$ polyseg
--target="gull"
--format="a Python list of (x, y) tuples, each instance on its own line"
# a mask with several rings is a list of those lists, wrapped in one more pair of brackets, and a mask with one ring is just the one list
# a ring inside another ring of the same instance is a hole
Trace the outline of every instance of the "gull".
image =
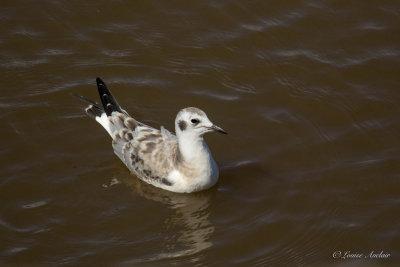
[(162, 189), (180, 193), (190, 193), (207, 189), (216, 184), (219, 174), (219, 169), (203, 137), (208, 132), (228, 133), (211, 122), (204, 111), (194, 107), (188, 107), (179, 111), (175, 120), (175, 136), (161, 125), (159, 130), (138, 121), (121, 108), (103, 81), (98, 77), (96, 81), (102, 105), (85, 97), (72, 94), (90, 105), (85, 110), (88, 115), (96, 120), (108, 133), (112, 139), (112, 145), (114, 152), (133, 174), (143, 181)]

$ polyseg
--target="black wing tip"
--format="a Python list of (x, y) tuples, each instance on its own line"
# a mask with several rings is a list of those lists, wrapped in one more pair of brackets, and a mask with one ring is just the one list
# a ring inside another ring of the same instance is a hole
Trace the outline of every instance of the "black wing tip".
[(105, 85), (105, 84), (101, 78), (99, 77), (96, 78), (96, 83), (99, 85)]
[(97, 77), (96, 80), (98, 90), (103, 107), (104, 111), (106, 112), (107, 116), (110, 116), (114, 111), (122, 113), (124, 113), (115, 99), (112, 95), (110, 91), (107, 87), (105, 83), (100, 79), (102, 78)]

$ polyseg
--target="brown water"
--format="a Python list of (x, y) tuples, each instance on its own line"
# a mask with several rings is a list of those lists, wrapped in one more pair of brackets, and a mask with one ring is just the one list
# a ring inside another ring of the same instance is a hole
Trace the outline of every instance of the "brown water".
[[(0, 199), (0, 265), (171, 265), (221, 266), (235, 264), (245, 266), (386, 266), (400, 264), (400, 5), (398, 1), (92, 1), (13, 1), (0, 3), (1, 158)], [(212, 121), (229, 132), (228, 136), (209, 134), (206, 139), (221, 169), (219, 182), (213, 189), (195, 194), (175, 194), (162, 191), (137, 181), (112, 152), (110, 139), (102, 128), (83, 113), (83, 104), (69, 95), (75, 92), (97, 100), (96, 76), (103, 78), (123, 107), (141, 121), (156, 127), (163, 125), (172, 131), (176, 113), (183, 107), (196, 106), (205, 110)], [(389, 255), (387, 259), (369, 259), (369, 253), (381, 253)], [(350, 259), (361, 253), (363, 259)]]

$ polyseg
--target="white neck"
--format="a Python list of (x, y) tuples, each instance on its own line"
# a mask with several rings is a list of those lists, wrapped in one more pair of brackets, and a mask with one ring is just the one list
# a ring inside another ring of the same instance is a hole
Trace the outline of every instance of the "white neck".
[(194, 136), (189, 133), (184, 133), (179, 136), (179, 149), (183, 159), (185, 163), (184, 166), (194, 172), (196, 176), (187, 178), (191, 178), (185, 181), (197, 191), (203, 189), (208, 188), (216, 183), (218, 179), (218, 173), (219, 175), (218, 167), (213, 158), (207, 145), (204, 140), (202, 136)]
[(179, 149), (185, 161), (189, 163), (192, 162), (197, 161), (208, 161), (210, 156), (210, 153), (209, 149), (202, 136), (196, 136), (189, 134), (182, 134), (179, 138)]

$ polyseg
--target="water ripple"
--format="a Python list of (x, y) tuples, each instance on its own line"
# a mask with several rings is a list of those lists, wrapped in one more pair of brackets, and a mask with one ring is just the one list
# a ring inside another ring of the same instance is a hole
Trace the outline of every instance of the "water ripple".
[(43, 64), (49, 63), (49, 60), (44, 58), (40, 58), (38, 59), (25, 60), (19, 59), (13, 59), (8, 62), (4, 62), (0, 63), (0, 67), (9, 68), (30, 68), (38, 65)]
[(41, 207), (47, 205), (49, 202), (49, 200), (41, 200), (43, 201), (38, 201), (23, 205), (22, 208), (27, 209), (32, 209)]
[(7, 222), (2, 219), (0, 219), (0, 226), (4, 227), (5, 228), (14, 232), (23, 233), (32, 233), (40, 230), (42, 228), (40, 228), (36, 226), (28, 226), (30, 227), (20, 228), (15, 226)]
[(216, 93), (212, 91), (202, 90), (191, 90), (190, 93), (197, 95), (202, 95), (216, 99), (227, 101), (235, 101), (239, 99), (240, 97), (237, 95), (229, 95)]
[(101, 52), (105, 55), (115, 57), (125, 57), (129, 56), (134, 52), (131, 50), (111, 50), (103, 49)]
[(338, 67), (345, 67), (357, 65), (361, 65), (370, 61), (378, 59), (393, 58), (400, 56), (400, 50), (396, 49), (380, 49), (376, 51), (368, 51), (358, 56), (348, 57), (341, 59), (340, 58), (332, 59), (334, 55), (324, 55), (315, 51), (310, 50), (298, 49), (292, 50), (276, 50), (272, 52), (272, 54), (280, 57), (289, 58), (304, 57), (314, 61), (333, 66)]
[(233, 79), (226, 76), (221, 78), (220, 82), (224, 87), (229, 88), (236, 91), (240, 92), (249, 93), (255, 93), (256, 91), (255, 87), (251, 84), (239, 83), (233, 80)]
[(11, 31), (13, 34), (25, 36), (31, 38), (35, 38), (43, 36), (44, 34), (43, 32), (37, 31), (31, 29), (23, 28), (16, 28)]
[(72, 49), (64, 49), (52, 48), (49, 48), (45, 49), (41, 52), (38, 53), (38, 55), (47, 56), (56, 56), (71, 55), (75, 53), (76, 53), (76, 51)]
[(368, 22), (364, 23), (358, 26), (357, 28), (363, 30), (374, 30), (378, 31), (386, 29), (386, 27), (373, 22)]

